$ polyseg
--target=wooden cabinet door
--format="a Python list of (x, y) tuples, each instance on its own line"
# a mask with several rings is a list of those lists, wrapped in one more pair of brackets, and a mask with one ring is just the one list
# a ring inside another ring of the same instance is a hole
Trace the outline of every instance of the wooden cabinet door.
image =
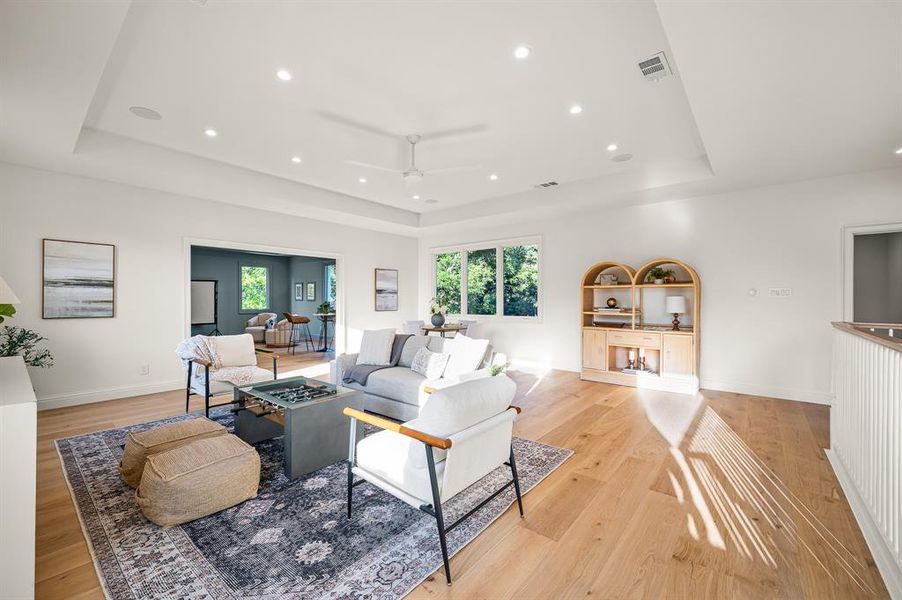
[(689, 335), (671, 334), (664, 333), (662, 337), (662, 361), (661, 372), (663, 376), (672, 375), (686, 376), (694, 374), (694, 358), (693, 337)]
[(582, 367), (599, 370), (607, 370), (605, 331), (593, 330), (583, 330), (583, 358)]

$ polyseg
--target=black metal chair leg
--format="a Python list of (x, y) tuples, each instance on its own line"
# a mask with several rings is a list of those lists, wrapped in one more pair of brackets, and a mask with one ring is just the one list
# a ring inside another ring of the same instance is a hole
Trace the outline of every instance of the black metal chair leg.
[(511, 446), (509, 462), (510, 464), (519, 511), (521, 519), (524, 515), (521, 492), (517, 470), (513, 450), (513, 446)]
[(210, 402), (209, 376), (209, 368), (207, 366), (205, 376), (205, 414), (206, 418), (209, 418)]
[(305, 333), (305, 346), (308, 351), (315, 350), (315, 346), (313, 340), (311, 332), (310, 333), (309, 323), (304, 323)]
[(352, 463), (349, 459), (347, 462), (347, 518), (350, 520), (352, 516), (352, 498), (353, 482)]
[(450, 586), (452, 582), (449, 563), (445, 530), (444, 525), (440, 494), (438, 487), (434, 458), (431, 446), (424, 444), (426, 451), (428, 468), (429, 472), (433, 499), (433, 508), (438, 530), (447, 584)]
[(191, 381), (193, 366), (193, 362), (188, 362), (188, 369), (186, 389), (186, 413), (188, 413), (190, 407), (191, 385)]

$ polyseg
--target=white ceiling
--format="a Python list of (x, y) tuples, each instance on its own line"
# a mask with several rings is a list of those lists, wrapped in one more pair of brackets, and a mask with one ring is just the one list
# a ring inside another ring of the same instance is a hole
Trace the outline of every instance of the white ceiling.
[[(759, 2), (743, 0), (712, 2), (243, 2), (175, 0), (169, 2), (41, 3), (12, 0), (0, 5), (0, 160), (285, 212), (412, 234), (456, 222), (579, 204), (650, 200), (902, 165), (902, 95), (902, 2)], [(433, 175), (411, 188), (396, 174), (347, 165), (349, 159), (404, 169), (407, 160), (403, 134), (422, 133), (417, 165), (424, 169), (479, 164), (478, 170)], [(635, 62), (664, 49), (676, 75), (654, 85), (643, 80)], [(161, 121), (139, 120), (127, 110), (132, 105), (148, 106), (164, 115)], [(612, 141), (636, 157), (628, 163), (612, 163), (606, 147)], [(522, 42), (534, 48), (531, 57), (519, 62), (511, 53)], [(560, 187), (536, 192), (531, 186), (553, 178)], [(295, 76), (289, 83), (277, 80), (274, 73), (283, 67)], [(429, 133), (464, 129), (461, 135), (432, 137)], [(576, 102), (585, 108), (577, 117), (566, 110)], [(214, 140), (202, 135), (207, 126), (220, 132)]]
[[(517, 7), (504, 3), (277, 3), (266, 5), (211, 1), (204, 6), (189, 1), (133, 4), (86, 124), (97, 129), (406, 209), (425, 211), (523, 191), (547, 179), (562, 182), (605, 176), (622, 170), (605, 148), (614, 141), (644, 166), (704, 155), (681, 84), (675, 77), (654, 86), (644, 81), (636, 63), (667, 46), (654, 4), (576, 3), (528, 3)], [(398, 174), (347, 165), (349, 159), (403, 170), (409, 157), (405, 134), (422, 134), (417, 161), (422, 169), (480, 165), (477, 170), (429, 175), (416, 186), (406, 185)], [(135, 104), (153, 108), (165, 116), (160, 122), (137, 119), (127, 109)], [(523, 41), (534, 49), (529, 58), (518, 61), (511, 53)], [(279, 81), (274, 74), (283, 67), (293, 74), (292, 82)], [(429, 133), (463, 129), (465, 134), (432, 137)], [(575, 117), (567, 111), (572, 104), (582, 104), (585, 112)], [(214, 141), (201, 134), (209, 126), (220, 134)], [(294, 154), (304, 158), (300, 166), (289, 162)]]

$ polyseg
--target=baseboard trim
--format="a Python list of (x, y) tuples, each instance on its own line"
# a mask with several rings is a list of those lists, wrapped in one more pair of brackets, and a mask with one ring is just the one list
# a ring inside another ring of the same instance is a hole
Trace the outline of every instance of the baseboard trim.
[(707, 379), (703, 378), (701, 384), (701, 389), (739, 393), (747, 395), (789, 400), (830, 406), (834, 396), (828, 392), (818, 392), (814, 391), (772, 387), (759, 385)]
[(183, 389), (185, 384), (183, 379), (111, 388), (45, 396), (39, 397), (37, 401), (37, 410), (40, 411), (92, 403), (110, 400)]
[(866, 543), (869, 548), (891, 598), (896, 599), (902, 599), (902, 567), (895, 561), (891, 550), (887, 547), (886, 543), (853, 481), (838, 456), (829, 448), (825, 452), (855, 517)]

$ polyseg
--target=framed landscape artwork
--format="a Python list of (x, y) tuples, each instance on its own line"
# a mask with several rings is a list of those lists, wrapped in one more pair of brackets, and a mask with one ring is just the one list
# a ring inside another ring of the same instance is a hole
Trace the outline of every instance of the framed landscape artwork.
[(398, 311), (398, 270), (394, 269), (389, 269), (375, 268), (375, 311)]
[(112, 318), (115, 313), (115, 245), (49, 239), (43, 239), (43, 319), (72, 318)]
[(295, 300), (302, 301), (304, 300), (304, 283), (295, 283)]
[(306, 287), (306, 301), (316, 301), (316, 282), (307, 282)]

